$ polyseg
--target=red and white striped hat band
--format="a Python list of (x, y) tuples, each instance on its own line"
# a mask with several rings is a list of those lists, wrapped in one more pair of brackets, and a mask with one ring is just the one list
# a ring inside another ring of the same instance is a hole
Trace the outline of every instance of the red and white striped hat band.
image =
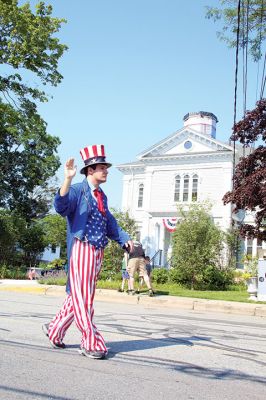
[(81, 170), (80, 173), (84, 174), (87, 167), (91, 165), (100, 164), (106, 164), (108, 168), (113, 164), (106, 162), (105, 157), (105, 152), (104, 145), (90, 145), (80, 150), (80, 153), (85, 165)]

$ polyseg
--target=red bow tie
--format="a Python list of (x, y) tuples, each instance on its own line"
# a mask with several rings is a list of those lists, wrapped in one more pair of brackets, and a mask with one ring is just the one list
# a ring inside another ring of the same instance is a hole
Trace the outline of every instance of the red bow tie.
[(103, 199), (103, 192), (98, 190), (99, 189), (95, 189), (94, 192), (94, 194), (97, 200), (98, 206), (99, 211), (104, 215), (105, 215), (105, 209)]

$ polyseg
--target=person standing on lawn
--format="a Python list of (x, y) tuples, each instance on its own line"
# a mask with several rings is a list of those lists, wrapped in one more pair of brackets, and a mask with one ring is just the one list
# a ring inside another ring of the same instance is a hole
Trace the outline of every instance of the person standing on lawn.
[(122, 260), (122, 270), (121, 268), (122, 276), (122, 280), (121, 285), (118, 290), (118, 292), (124, 292), (125, 288), (125, 284), (127, 281), (127, 286), (128, 292), (130, 289), (130, 278), (129, 274), (127, 270), (128, 258), (128, 254), (126, 251)]
[[(151, 275), (152, 267), (150, 263), (150, 258), (149, 256), (145, 256), (145, 268), (150, 281), (151, 289), (152, 287), (151, 280)], [(139, 280), (138, 285), (139, 283), (136, 293), (140, 293), (140, 289), (141, 289), (144, 283), (144, 277), (139, 274)], [(154, 292), (152, 288), (152, 290), (154, 295)]]
[(52, 346), (56, 348), (65, 348), (63, 338), (74, 319), (82, 335), (80, 350), (80, 354), (91, 358), (102, 359), (106, 356), (107, 350), (104, 340), (93, 321), (94, 311), (93, 305), (97, 279), (101, 269), (105, 247), (110, 239), (117, 241), (121, 247), (126, 248), (130, 251), (134, 250), (133, 242), (127, 233), (118, 225), (116, 220), (109, 210), (106, 196), (100, 187), (101, 184), (106, 182), (110, 163), (106, 162), (104, 145), (90, 145), (80, 151), (84, 164), (80, 172), (86, 176), (82, 182), (72, 185), (72, 180), (76, 174), (76, 168), (73, 157), (67, 160), (64, 170), (65, 179), (59, 191), (56, 195), (54, 203), (56, 211), (61, 215), (67, 218), (67, 248), (69, 268), (68, 272), (67, 295), (62, 307), (50, 323), (43, 325), (43, 331), (48, 337)]
[(129, 251), (128, 270), (130, 278), (129, 283), (130, 281), (130, 289), (128, 293), (133, 295), (136, 293), (134, 289), (134, 277), (135, 273), (138, 273), (139, 277), (143, 277), (145, 283), (146, 283), (148, 290), (148, 295), (153, 298), (154, 294), (149, 277), (147, 271), (145, 267), (146, 263), (145, 262), (145, 253), (141, 243), (138, 241), (134, 240), (133, 245), (134, 243), (134, 249), (131, 251)]

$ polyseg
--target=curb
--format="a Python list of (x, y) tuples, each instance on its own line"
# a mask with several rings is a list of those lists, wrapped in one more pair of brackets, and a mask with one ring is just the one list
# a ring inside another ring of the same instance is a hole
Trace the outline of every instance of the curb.
[(9, 291), (15, 292), (19, 292), (35, 294), (46, 294), (47, 289), (44, 287), (45, 288), (37, 287), (29, 287), (13, 286), (12, 285), (8, 286), (0, 287), (0, 291), (4, 291), (11, 292)]
[(102, 289), (96, 289), (96, 294), (95, 298), (99, 301), (105, 301), (122, 302), (128, 304), (141, 304), (148, 307), (159, 307), (180, 309), (204, 312), (216, 312), (229, 314), (244, 315), (262, 317), (266, 317), (266, 305), (253, 303), (245, 303), (203, 299), (172, 296), (149, 297), (145, 295), (131, 296), (119, 293), (112, 290)]
[[(222, 313), (229, 314), (255, 316), (258, 317), (266, 317), (266, 304), (246, 303), (202, 299), (171, 296), (161, 296), (149, 297), (144, 294), (132, 296), (124, 293), (120, 293), (114, 290), (106, 289), (96, 289), (95, 299), (98, 301), (107, 301), (120, 303), (137, 305), (140, 304), (146, 307), (152, 308), (156, 308), (160, 307), (165, 308), (189, 310), (201, 312)], [(0, 286), (0, 291), (7, 291), (20, 292), (32, 294), (43, 294), (49, 296), (65, 296), (65, 286), (48, 285), (30, 286), (24, 286), (16, 284), (5, 284), (2, 280), (3, 285)]]

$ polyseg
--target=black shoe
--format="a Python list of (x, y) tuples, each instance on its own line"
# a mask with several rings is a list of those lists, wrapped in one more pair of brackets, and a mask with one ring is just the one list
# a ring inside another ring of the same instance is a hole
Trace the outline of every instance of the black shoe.
[(66, 345), (62, 342), (63, 343), (57, 343), (53, 342), (49, 339), (51, 346), (56, 349), (65, 349)]
[(50, 340), (48, 332), (49, 328), (49, 323), (47, 323), (42, 325), (42, 329), (45, 335), (46, 336), (47, 336), (52, 347), (58, 349), (64, 349), (66, 347), (64, 343), (54, 343), (54, 342)]
[(83, 348), (79, 350), (79, 354), (80, 354), (89, 358), (96, 359), (103, 359), (105, 358), (107, 353), (102, 351), (90, 351)]
[(138, 294), (141, 292), (138, 290), (136, 290), (135, 293)]
[(152, 289), (149, 289), (149, 294), (148, 292), (149, 297), (153, 297), (154, 295), (154, 293)]
[(118, 292), (124, 292), (124, 290), (120, 288), (119, 287)]

